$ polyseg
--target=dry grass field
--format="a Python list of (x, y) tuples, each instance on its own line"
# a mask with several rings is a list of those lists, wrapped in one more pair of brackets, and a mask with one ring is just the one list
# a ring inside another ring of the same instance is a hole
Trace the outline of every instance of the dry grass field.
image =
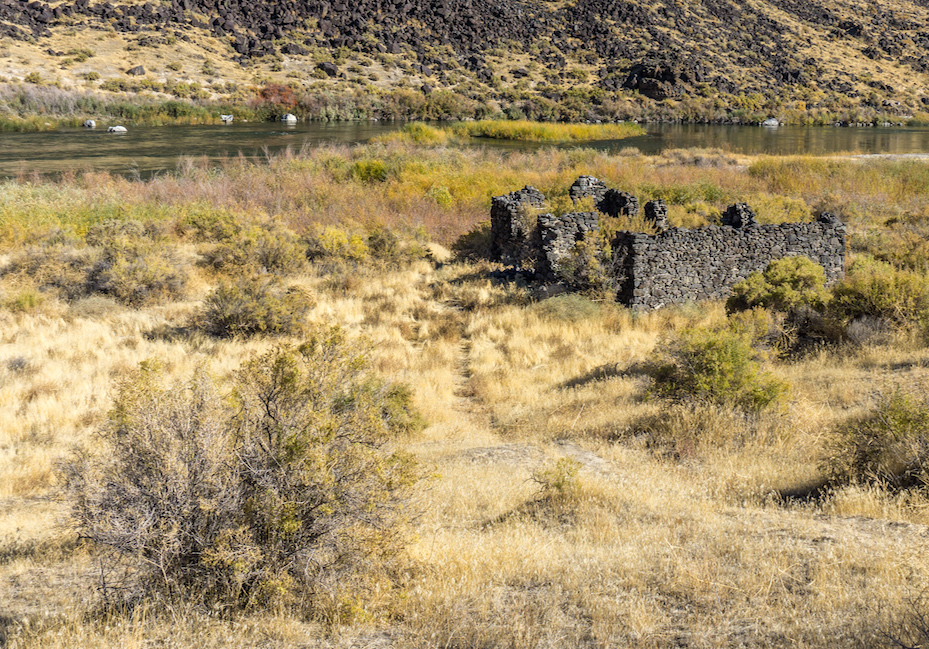
[[(653, 395), (642, 365), (686, 328), (722, 326), (728, 318), (722, 304), (697, 304), (636, 313), (605, 300), (567, 294), (541, 301), (529, 287), (493, 279), (491, 264), (456, 258), (452, 244), (486, 217), (490, 196), (533, 184), (549, 194), (564, 194), (574, 177), (587, 172), (643, 197), (666, 197), (674, 223), (699, 226), (735, 200), (749, 202), (766, 222), (808, 218), (815, 209), (831, 209), (849, 223), (851, 256), (874, 255), (923, 274), (928, 169), (922, 162), (739, 159), (717, 152), (677, 152), (661, 158), (573, 151), (504, 154), (394, 143), (287, 155), (260, 165), (191, 161), (176, 174), (141, 183), (105, 176), (9, 181), (0, 186), (0, 303), (0, 648), (287, 647), (867, 647), (928, 640), (915, 627), (929, 582), (929, 501), (921, 489), (894, 490), (866, 482), (836, 486), (815, 499), (789, 500), (778, 495), (818, 483), (838, 424), (873, 408), (880, 394), (902, 385), (925, 395), (929, 387), (929, 347), (919, 326), (878, 328), (860, 341), (824, 344), (766, 361), (764, 368), (791, 387), (783, 403), (758, 413), (700, 401), (673, 401)], [(216, 337), (203, 330), (203, 303), (215, 285), (252, 267), (215, 262), (224, 237), (243, 250), (257, 233), (286, 226), (304, 249), (311, 241), (321, 255), (273, 271), (286, 286), (312, 298), (302, 329), (338, 324), (367, 352), (376, 372), (408, 385), (428, 427), (402, 443), (428, 473), (410, 504), (409, 542), (393, 588), (317, 605), (314, 615), (296, 616), (283, 609), (224, 614), (187, 601), (147, 599), (128, 612), (100, 608), (93, 549), (69, 527), (57, 466), (78, 446), (97, 448), (118, 381), (144, 360), (158, 360), (168, 380), (185, 380), (204, 367), (222, 386), (247, 359), (302, 335)], [(108, 292), (72, 291), (55, 277), (74, 278), (79, 254), (102, 254), (116, 267), (129, 248), (142, 259), (184, 272), (183, 287), (143, 299), (127, 298), (111, 277)], [(397, 234), (406, 255), (377, 256), (371, 236), (381, 228)], [(222, 229), (232, 222), (253, 233), (237, 240)]]

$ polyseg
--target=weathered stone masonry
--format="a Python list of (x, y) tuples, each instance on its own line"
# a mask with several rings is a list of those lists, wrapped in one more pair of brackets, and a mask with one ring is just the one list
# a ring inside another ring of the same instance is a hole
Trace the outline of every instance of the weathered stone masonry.
[(613, 241), (614, 260), (619, 288), (617, 294), (618, 301), (631, 306), (654, 308), (667, 304), (706, 299), (722, 299), (730, 294), (732, 286), (755, 271), (762, 271), (770, 261), (790, 256), (805, 255), (825, 268), (828, 284), (842, 278), (844, 271), (845, 228), (838, 220), (825, 215), (813, 223), (793, 223), (777, 225), (752, 225), (744, 227), (714, 226), (692, 230), (672, 228), (656, 235), (621, 232)]
[[(618, 301), (633, 307), (654, 308), (673, 303), (725, 298), (730, 294), (732, 286), (754, 272), (763, 270), (771, 260), (802, 254), (823, 266), (829, 284), (843, 278), (846, 235), (845, 226), (834, 216), (824, 212), (814, 223), (758, 224), (748, 206), (741, 204), (729, 208), (722, 218), (723, 225), (696, 229), (668, 228), (656, 234), (619, 232), (611, 243)], [(558, 264), (587, 233), (599, 230), (598, 214), (594, 212), (571, 213), (558, 217), (543, 213), (534, 219), (527, 217), (527, 206), (541, 207), (545, 199), (538, 190), (528, 187), (509, 195), (495, 198), (491, 214), (494, 259), (533, 272), (543, 281), (558, 281)], [(591, 195), (581, 190), (592, 189), (600, 211), (604, 200), (614, 200), (622, 193), (606, 189), (596, 178), (582, 177), (572, 188), (572, 199)], [(663, 216), (663, 205), (659, 202), (646, 207), (646, 216)]]

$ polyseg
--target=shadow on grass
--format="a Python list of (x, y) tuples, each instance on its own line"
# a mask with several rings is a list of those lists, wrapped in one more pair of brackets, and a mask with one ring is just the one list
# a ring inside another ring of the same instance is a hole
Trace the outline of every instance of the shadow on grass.
[(786, 504), (803, 504), (820, 503), (824, 500), (832, 493), (833, 485), (825, 479), (819, 480), (796, 486), (783, 489), (776, 492), (779, 499)]
[(581, 387), (594, 383), (614, 378), (645, 377), (651, 377), (653, 374), (653, 370), (644, 364), (636, 363), (626, 367), (613, 363), (598, 366), (579, 376), (563, 382), (557, 386), (560, 389), (565, 389)]

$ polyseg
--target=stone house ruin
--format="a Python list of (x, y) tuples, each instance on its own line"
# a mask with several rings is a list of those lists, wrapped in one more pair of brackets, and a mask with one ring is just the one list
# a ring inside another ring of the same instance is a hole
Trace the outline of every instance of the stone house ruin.
[[(825, 212), (812, 223), (758, 224), (750, 208), (744, 204), (733, 205), (722, 215), (722, 225), (691, 229), (668, 227), (666, 206), (660, 201), (651, 201), (644, 206), (644, 217), (655, 226), (657, 233), (618, 232), (610, 242), (612, 258), (606, 266), (616, 285), (616, 300), (631, 307), (656, 308), (673, 303), (726, 298), (734, 285), (756, 271), (763, 271), (770, 261), (789, 256), (803, 255), (824, 267), (828, 285), (844, 277), (846, 227), (833, 215)], [(541, 281), (556, 282), (564, 280), (564, 270), (578, 244), (600, 232), (600, 215), (636, 217), (640, 211), (637, 199), (628, 193), (609, 188), (601, 181), (591, 176), (582, 176), (570, 188), (570, 196), (575, 203), (589, 197), (598, 211), (568, 213), (560, 216), (541, 212), (546, 198), (536, 189), (529, 187), (493, 199), (491, 211), (491, 254), (494, 261), (532, 272)]]

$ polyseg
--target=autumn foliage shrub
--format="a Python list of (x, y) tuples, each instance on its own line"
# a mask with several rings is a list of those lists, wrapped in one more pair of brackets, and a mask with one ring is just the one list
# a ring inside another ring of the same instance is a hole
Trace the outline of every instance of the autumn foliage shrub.
[(390, 589), (392, 570), (403, 548), (403, 524), (418, 472), (412, 459), (398, 449), (397, 438), (411, 432), (411, 421), (419, 422), (410, 403), (410, 392), (372, 375), (365, 356), (337, 328), (317, 332), (300, 346), (276, 349), (247, 363), (233, 378), (231, 394), (222, 395), (215, 381), (202, 372), (182, 385), (165, 385), (156, 366), (146, 364), (121, 382), (108, 422), (100, 431), (100, 452), (80, 452), (63, 467), (65, 488), (72, 501), (71, 517), (78, 533), (96, 547), (98, 586), (106, 597), (121, 602), (146, 597), (182, 598), (220, 611), (256, 608), (291, 609), (332, 622), (355, 610), (355, 603)]

